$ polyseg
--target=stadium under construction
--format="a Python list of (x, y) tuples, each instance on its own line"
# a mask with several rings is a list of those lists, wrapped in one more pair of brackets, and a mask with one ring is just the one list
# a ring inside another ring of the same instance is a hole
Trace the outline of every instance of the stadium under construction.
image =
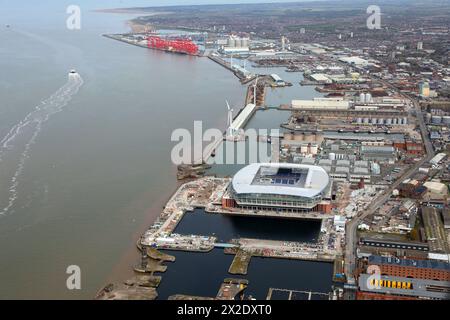
[(328, 175), (324, 169), (318, 166), (283, 163), (255, 163), (247, 166), (240, 170), (234, 177), (222, 199), (222, 206), (225, 208), (240, 208), (246, 210), (265, 210), (281, 212), (306, 212), (313, 211), (327, 213), (331, 213), (331, 204), (326, 199), (329, 192), (331, 183)]

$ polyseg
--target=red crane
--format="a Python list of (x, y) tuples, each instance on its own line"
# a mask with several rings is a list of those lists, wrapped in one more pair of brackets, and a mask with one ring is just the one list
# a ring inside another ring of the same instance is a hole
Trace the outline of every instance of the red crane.
[(159, 36), (153, 35), (147, 37), (147, 44), (148, 48), (187, 54), (192, 55), (197, 55), (199, 51), (198, 47), (191, 39), (177, 38), (172, 39), (166, 38), (164, 39)]

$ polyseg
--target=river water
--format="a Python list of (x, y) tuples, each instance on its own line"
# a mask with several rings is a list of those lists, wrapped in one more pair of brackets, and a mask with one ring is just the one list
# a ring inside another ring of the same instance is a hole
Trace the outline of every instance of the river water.
[[(0, 211), (6, 208), (0, 217), (0, 298), (91, 298), (107, 281), (121, 279), (134, 261), (135, 240), (159, 213), (164, 203), (176, 187), (175, 167), (170, 160), (172, 130), (179, 128), (192, 129), (194, 120), (204, 120), (204, 126), (224, 128), (226, 123), (225, 98), (234, 104), (243, 103), (245, 90), (228, 71), (206, 59), (167, 54), (131, 46), (102, 37), (102, 33), (112, 33), (127, 30), (124, 22), (129, 16), (93, 13), (89, 1), (82, 1), (82, 29), (74, 31), (65, 28), (67, 2), (48, 2), (13, 6), (8, 16), (2, 9), (0, 32), (0, 140), (12, 130), (26, 123), (27, 116), (46, 101), (59, 110), (42, 123), (39, 132), (31, 143), (38, 121), (28, 124), (3, 148), (0, 166)], [(69, 92), (71, 100), (64, 104), (64, 95), (57, 91), (68, 82), (68, 71), (74, 67), (84, 81), (77, 92)], [(66, 268), (70, 265), (80, 265), (82, 276), (82, 289), (70, 291), (66, 289)], [(117, 1), (109, 6), (119, 5)]]
[[(202, 120), (204, 128), (213, 127), (224, 129), (226, 124), (225, 98), (233, 105), (243, 105), (245, 89), (230, 72), (207, 59), (168, 54), (127, 45), (101, 36), (105, 33), (118, 33), (127, 30), (125, 22), (131, 16), (97, 13), (91, 1), (81, 0), (82, 30), (67, 30), (66, 25), (66, 9), (73, 1), (46, 1), (37, 2), (1, 1), (0, 22), (0, 135), (1, 142), (0, 183), (0, 298), (89, 299), (109, 281), (122, 280), (130, 275), (130, 267), (136, 260), (135, 242), (148, 225), (158, 216), (165, 202), (176, 188), (176, 167), (171, 162), (170, 153), (174, 144), (170, 140), (173, 129), (181, 128), (192, 129), (194, 120)], [(192, 264), (197, 263), (189, 254), (177, 253), (177, 259), (163, 279), (161, 297), (176, 289), (180, 292), (190, 285), (170, 276), (184, 269), (183, 256)], [(67, 290), (66, 285), (66, 269), (70, 264), (81, 267), (81, 290)], [(305, 281), (321, 268), (326, 268), (325, 278), (329, 278), (328, 264), (289, 263), (285, 261), (273, 264), (287, 264), (295, 274), (297, 265), (304, 265)], [(76, 81), (69, 79), (68, 71), (75, 68), (81, 76)], [(96, 6), (118, 7), (122, 1), (114, 0)], [(200, 256), (213, 261), (221, 252)], [(127, 6), (139, 5), (146, 1), (128, 1)], [(276, 96), (269, 101), (285, 100), (284, 96)], [(251, 272), (249, 278), (256, 277), (260, 272)], [(269, 264), (261, 264), (260, 268), (271, 268)], [(297, 86), (300, 94), (306, 90)], [(260, 266), (252, 262), (251, 268)]]

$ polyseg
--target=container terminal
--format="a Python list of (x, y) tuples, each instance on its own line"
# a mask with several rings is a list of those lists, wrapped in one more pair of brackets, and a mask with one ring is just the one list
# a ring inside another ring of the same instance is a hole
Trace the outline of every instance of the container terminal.
[(132, 33), (134, 34), (104, 34), (105, 37), (124, 42), (130, 44), (145, 48), (173, 53), (195, 56), (201, 56), (203, 53), (198, 45), (188, 36), (176, 35), (177, 36), (152, 33), (138, 34)]

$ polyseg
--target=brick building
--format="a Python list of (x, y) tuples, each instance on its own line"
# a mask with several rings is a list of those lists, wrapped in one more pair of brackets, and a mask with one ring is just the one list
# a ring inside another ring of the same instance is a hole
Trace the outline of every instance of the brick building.
[(433, 260), (423, 260), (401, 259), (393, 257), (388, 257), (372, 255), (368, 259), (368, 264), (380, 267), (382, 275), (386, 275), (400, 277), (424, 279), (442, 281), (450, 281), (450, 264), (444, 262)]

